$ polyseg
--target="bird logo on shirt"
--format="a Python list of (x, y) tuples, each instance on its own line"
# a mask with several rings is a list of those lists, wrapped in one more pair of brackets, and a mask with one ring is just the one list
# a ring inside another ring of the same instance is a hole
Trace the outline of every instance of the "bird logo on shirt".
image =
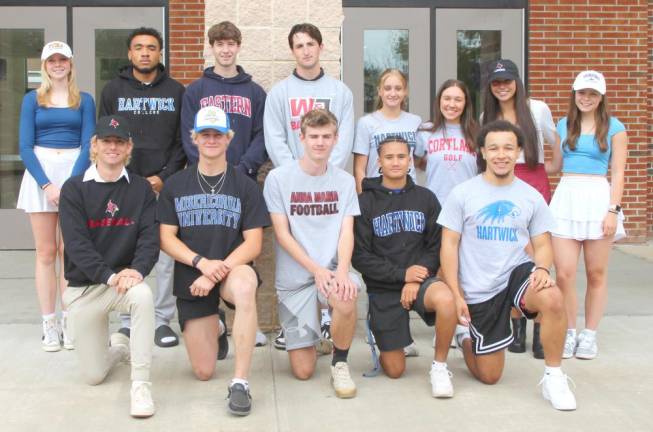
[(110, 199), (107, 204), (107, 207), (105, 213), (107, 213), (111, 215), (111, 217), (115, 217), (113, 216), (119, 211), (119, 207)]
[(509, 216), (514, 219), (521, 214), (521, 211), (513, 202), (505, 200), (498, 200), (482, 208), (477, 214), (477, 219), (483, 218), (480, 223), (484, 223), (489, 219), (491, 223), (504, 223), (505, 216)]

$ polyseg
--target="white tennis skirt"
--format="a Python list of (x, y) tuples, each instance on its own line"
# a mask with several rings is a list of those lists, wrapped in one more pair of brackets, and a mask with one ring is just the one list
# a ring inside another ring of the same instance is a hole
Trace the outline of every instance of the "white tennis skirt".
[[(71, 175), (73, 167), (80, 153), (80, 148), (63, 149), (59, 149), (35, 146), (34, 152), (50, 182), (60, 188), (63, 184)], [(28, 170), (25, 170), (20, 189), (17, 201), (17, 208), (23, 210), (28, 213), (47, 212), (58, 212), (58, 207), (48, 202), (45, 192), (40, 187)]]
[[(602, 223), (610, 207), (610, 185), (605, 177), (591, 176), (562, 176), (553, 196), (550, 206), (557, 225), (551, 234), (557, 237), (573, 239), (577, 241), (603, 239)], [(614, 241), (624, 238), (626, 234), (623, 226), (624, 216), (622, 211), (617, 216), (617, 226)]]

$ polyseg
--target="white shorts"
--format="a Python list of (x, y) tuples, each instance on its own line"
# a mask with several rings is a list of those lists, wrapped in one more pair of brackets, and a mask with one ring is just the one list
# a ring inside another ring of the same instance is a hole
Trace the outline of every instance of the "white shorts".
[[(608, 211), (610, 204), (610, 185), (605, 177), (591, 176), (562, 176), (553, 196), (550, 206), (556, 222), (556, 228), (551, 232), (554, 237), (573, 239), (580, 241), (589, 240), (603, 239), (602, 223)], [(624, 216), (622, 211), (617, 216), (617, 226), (614, 241), (624, 238), (626, 234), (623, 226)]]
[[(80, 148), (63, 149), (59, 149), (35, 146), (34, 151), (38, 159), (43, 170), (51, 183), (61, 188), (63, 184), (71, 175), (73, 167), (80, 153)], [(28, 170), (25, 170), (20, 189), (17, 201), (17, 208), (23, 210), (28, 213), (47, 212), (58, 212), (58, 207), (48, 202), (45, 192), (40, 187)]]

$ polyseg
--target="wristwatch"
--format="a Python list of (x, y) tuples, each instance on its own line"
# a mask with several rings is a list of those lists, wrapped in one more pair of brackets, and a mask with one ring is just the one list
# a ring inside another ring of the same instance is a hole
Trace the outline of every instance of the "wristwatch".
[(609, 207), (609, 211), (617, 213), (621, 212), (622, 208), (619, 204), (614, 204)]
[(199, 254), (195, 256), (192, 261), (192, 267), (196, 269), (199, 262), (203, 257)]

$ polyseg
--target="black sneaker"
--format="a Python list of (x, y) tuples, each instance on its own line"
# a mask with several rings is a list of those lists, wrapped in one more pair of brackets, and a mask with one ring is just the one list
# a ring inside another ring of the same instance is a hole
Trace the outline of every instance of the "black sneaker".
[(330, 329), (331, 322), (328, 322), (321, 325), (321, 336), (322, 338), (327, 340), (332, 341)]
[(124, 335), (129, 338), (130, 336), (130, 328), (126, 327), (121, 327), (118, 331), (118, 333), (120, 333)]
[(286, 350), (286, 345), (284, 333), (283, 329), (280, 329), (280, 330), (273, 343), (274, 347), (279, 350)]
[(223, 360), (228, 356), (229, 347), (227, 333), (226, 319), (224, 310), (219, 308), (218, 311), (219, 318), (222, 322), (224, 326), (224, 330), (223, 334), (218, 337), (218, 349), (217, 360)]
[(157, 346), (162, 347), (172, 347), (178, 345), (179, 341), (177, 334), (167, 325), (164, 324), (156, 328), (155, 332), (154, 341)]
[(231, 414), (241, 416), (246, 416), (250, 414), (251, 410), (251, 398), (248, 387), (240, 383), (234, 383), (228, 387), (228, 409)]

